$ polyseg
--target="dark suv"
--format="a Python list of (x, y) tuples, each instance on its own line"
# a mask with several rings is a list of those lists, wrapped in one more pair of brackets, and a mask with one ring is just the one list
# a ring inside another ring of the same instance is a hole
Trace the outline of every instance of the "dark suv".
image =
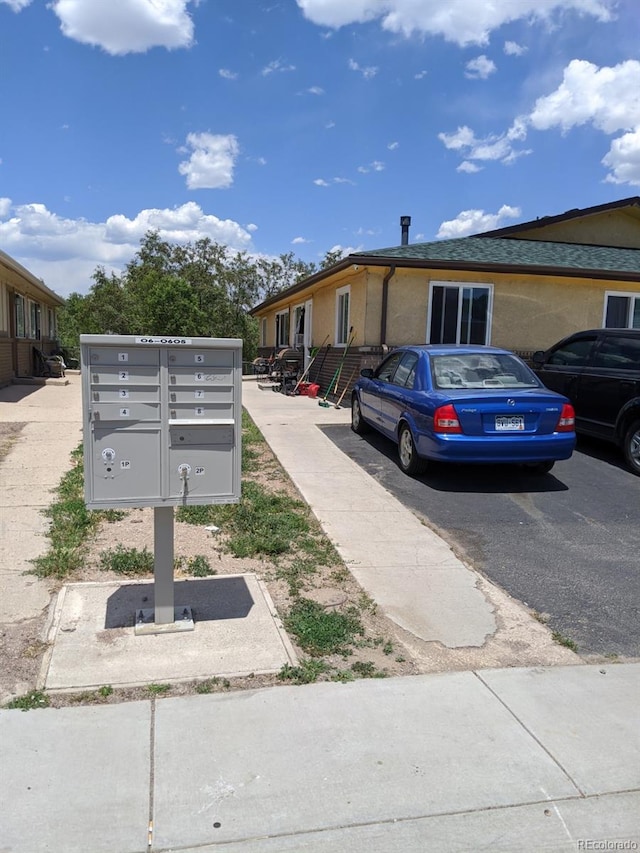
[(540, 351), (533, 354), (533, 368), (547, 387), (568, 397), (574, 406), (576, 414), (576, 431), (613, 442), (620, 447), (630, 468), (635, 474), (640, 475), (640, 329), (597, 329), (577, 333), (567, 337), (544, 352)]

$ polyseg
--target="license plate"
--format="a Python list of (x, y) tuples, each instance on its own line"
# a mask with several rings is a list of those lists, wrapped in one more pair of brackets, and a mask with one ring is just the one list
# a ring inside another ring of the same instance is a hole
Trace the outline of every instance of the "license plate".
[(520, 416), (513, 416), (509, 417), (495, 417), (495, 427), (496, 431), (523, 431), (525, 427), (524, 422), (524, 417)]

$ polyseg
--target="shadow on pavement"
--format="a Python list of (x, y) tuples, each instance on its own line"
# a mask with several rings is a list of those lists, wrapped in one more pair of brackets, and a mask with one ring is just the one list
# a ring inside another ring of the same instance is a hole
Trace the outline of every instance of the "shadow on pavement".
[[(174, 599), (176, 607), (188, 606), (192, 608), (194, 622), (216, 621), (246, 618), (254, 605), (254, 601), (244, 577), (220, 577), (211, 579), (177, 581), (174, 585)], [(150, 609), (154, 607), (154, 585), (150, 583), (125, 584), (108, 597), (104, 629), (134, 627), (135, 613), (141, 609)]]

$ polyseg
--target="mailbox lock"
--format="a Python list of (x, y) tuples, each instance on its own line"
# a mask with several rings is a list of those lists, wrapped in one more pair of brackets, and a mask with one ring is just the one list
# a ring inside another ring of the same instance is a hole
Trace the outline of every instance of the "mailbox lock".
[(188, 479), (191, 472), (191, 468), (190, 464), (186, 463), (181, 463), (178, 467), (178, 472), (181, 478), (184, 480)]

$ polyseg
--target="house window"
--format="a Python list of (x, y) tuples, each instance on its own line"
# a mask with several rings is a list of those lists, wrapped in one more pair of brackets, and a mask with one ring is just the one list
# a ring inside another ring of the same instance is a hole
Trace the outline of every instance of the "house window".
[(490, 341), (490, 322), (491, 288), (487, 286), (431, 282), (430, 297), (428, 335), (428, 343), (476, 344), (485, 345)]
[(17, 338), (26, 338), (25, 313), (25, 302), (24, 297), (16, 293), (14, 297), (15, 313), (15, 333)]
[(640, 328), (640, 294), (606, 292), (605, 297), (604, 327), (609, 328)]
[(290, 323), (290, 319), (289, 310), (287, 309), (277, 313), (275, 318), (276, 326), (276, 333), (275, 338), (277, 347), (289, 347)]
[(56, 319), (56, 313), (54, 309), (49, 308), (47, 311), (48, 321), (48, 328), (49, 338), (54, 340), (57, 336)]
[(39, 304), (30, 300), (28, 304), (29, 306), (29, 337), (33, 339), (40, 340), (41, 338), (41, 308)]
[(335, 342), (337, 346), (347, 344), (349, 340), (350, 324), (350, 286), (339, 288), (336, 292), (336, 325)]
[(267, 318), (261, 318), (260, 323), (260, 347), (267, 347)]

